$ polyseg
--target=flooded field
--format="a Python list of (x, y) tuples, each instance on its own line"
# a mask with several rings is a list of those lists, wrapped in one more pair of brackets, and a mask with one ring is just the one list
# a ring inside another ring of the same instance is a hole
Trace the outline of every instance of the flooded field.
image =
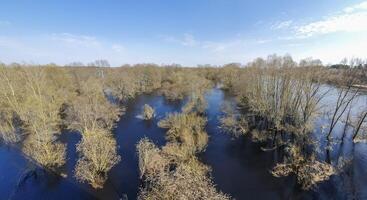
[[(221, 131), (219, 127), (219, 119), (223, 114), (221, 108), (225, 102), (235, 102), (234, 98), (216, 87), (205, 95), (208, 104), (206, 115), (208, 121), (206, 130), (210, 138), (206, 151), (199, 155), (199, 159), (212, 168), (211, 173), (217, 188), (237, 199), (351, 199), (355, 198), (362, 199), (367, 199), (367, 145), (363, 143), (354, 143), (346, 139), (351, 136), (347, 134), (343, 141), (335, 142), (331, 151), (326, 155), (324, 148), (325, 144), (320, 143), (320, 151), (318, 155), (323, 160), (329, 159), (333, 165), (338, 165), (340, 158), (351, 159), (351, 163), (343, 173), (331, 177), (331, 179), (322, 183), (313, 191), (303, 191), (296, 183), (295, 177), (275, 178), (269, 172), (276, 163), (281, 161), (281, 151), (261, 151), (262, 143), (255, 143), (247, 136), (235, 139)], [(150, 138), (156, 145), (165, 145), (165, 130), (158, 127), (157, 122), (169, 113), (179, 112), (185, 103), (181, 101), (168, 101), (163, 97), (157, 94), (139, 96), (127, 104), (126, 112), (117, 123), (114, 133), (118, 146), (118, 153), (122, 158), (121, 162), (109, 172), (109, 177), (103, 189), (93, 189), (88, 185), (77, 182), (73, 176), (73, 172), (77, 160), (76, 145), (82, 137), (78, 133), (68, 132), (62, 134), (61, 141), (67, 144), (67, 162), (62, 177), (45, 172), (31, 163), (15, 148), (3, 145), (0, 146), (0, 199), (23, 199), (26, 195), (28, 199), (136, 199), (139, 190), (140, 182), (136, 145), (139, 140), (145, 137)], [(140, 114), (144, 104), (149, 104), (155, 109), (156, 117), (151, 121), (142, 120)], [(316, 121), (314, 137), (318, 138), (325, 137), (320, 128), (327, 120), (325, 111)], [(363, 96), (354, 102), (355, 106), (367, 106), (367, 97)], [(334, 137), (342, 138), (339, 134), (344, 127), (341, 123)], [(324, 102), (333, 101), (332, 97)]]

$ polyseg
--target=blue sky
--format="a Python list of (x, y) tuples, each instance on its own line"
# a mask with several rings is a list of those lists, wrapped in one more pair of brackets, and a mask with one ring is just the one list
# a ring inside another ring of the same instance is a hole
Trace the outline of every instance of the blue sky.
[(367, 1), (357, 0), (253, 0), (172, 0), (91, 1), (66, 0), (60, 1), (34, 1), (0, 0), (0, 61), (7, 63), (14, 62), (22, 62), (43, 64), (53, 62), (61, 65), (76, 61), (87, 63), (96, 59), (107, 59), (113, 66), (146, 62), (161, 64), (177, 63), (185, 65), (210, 64), (222, 64), (232, 62), (246, 63), (254, 58), (274, 53), (282, 55), (288, 53), (297, 60), (308, 57), (320, 58), (325, 64), (338, 62), (345, 57), (367, 57)]

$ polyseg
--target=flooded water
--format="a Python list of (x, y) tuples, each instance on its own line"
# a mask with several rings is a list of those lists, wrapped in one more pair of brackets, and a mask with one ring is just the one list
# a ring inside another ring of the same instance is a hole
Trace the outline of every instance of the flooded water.
[[(21, 154), (18, 150), (2, 145), (0, 147), (0, 199), (132, 199), (136, 199), (140, 183), (138, 167), (138, 159), (135, 146), (141, 138), (148, 137), (158, 145), (165, 145), (165, 130), (157, 127), (157, 122), (170, 112), (180, 111), (184, 102), (168, 102), (162, 96), (154, 95), (141, 95), (126, 105), (126, 114), (121, 117), (114, 131), (115, 137), (119, 146), (118, 151), (123, 160), (111, 170), (104, 188), (96, 191), (86, 184), (78, 183), (73, 176), (73, 172), (77, 158), (75, 147), (81, 137), (78, 133), (63, 133), (61, 140), (68, 144), (67, 155), (68, 160), (65, 167), (66, 179), (36, 169), (37, 173), (26, 173), (35, 168)], [(367, 199), (367, 145), (363, 143), (353, 144), (346, 139), (343, 143), (336, 144), (330, 155), (332, 162), (337, 164), (339, 154), (354, 158), (349, 168), (343, 175), (335, 176), (323, 183), (314, 191), (304, 192), (297, 186), (295, 177), (276, 178), (271, 175), (269, 171), (280, 158), (278, 151), (263, 152), (260, 148), (262, 144), (252, 142), (247, 136), (235, 140), (230, 136), (221, 132), (219, 128), (219, 119), (222, 114), (221, 107), (224, 102), (234, 102), (232, 98), (219, 89), (214, 89), (205, 96), (208, 102), (207, 116), (208, 122), (206, 129), (210, 137), (208, 146), (205, 152), (200, 155), (200, 159), (212, 168), (211, 174), (218, 189), (238, 199)], [(151, 121), (143, 121), (139, 117), (144, 104), (150, 104), (156, 111), (156, 117)], [(325, 120), (320, 118), (316, 124), (322, 124)], [(320, 159), (324, 159), (325, 155), (320, 150)], [(321, 135), (321, 130), (315, 130), (315, 134)]]

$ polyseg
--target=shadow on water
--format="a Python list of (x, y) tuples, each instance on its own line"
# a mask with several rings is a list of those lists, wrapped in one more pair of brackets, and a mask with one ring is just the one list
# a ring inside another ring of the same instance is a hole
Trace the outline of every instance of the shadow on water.
[[(37, 170), (36, 176), (26, 174), (36, 168), (26, 160), (18, 150), (2, 145), (0, 149), (0, 199), (127, 199), (136, 199), (140, 184), (138, 162), (136, 151), (136, 144), (142, 137), (148, 137), (160, 146), (165, 144), (165, 130), (158, 127), (156, 123), (168, 113), (180, 111), (184, 102), (169, 102), (159, 95), (154, 94), (150, 95), (141, 95), (126, 104), (126, 112), (117, 123), (114, 133), (118, 144), (118, 152), (123, 160), (110, 171), (108, 180), (102, 190), (95, 190), (86, 184), (78, 183), (72, 174), (77, 161), (76, 144), (81, 140), (81, 135), (73, 132), (62, 134), (61, 141), (67, 143), (67, 162), (64, 170), (68, 177), (64, 178)], [(206, 95), (208, 102), (207, 116), (208, 122), (206, 129), (210, 137), (208, 146), (205, 152), (200, 156), (201, 160), (212, 168), (213, 181), (219, 189), (237, 199), (345, 199), (350, 198), (367, 199), (367, 144), (353, 144), (346, 139), (343, 144), (336, 144), (331, 154), (331, 159), (334, 163), (340, 155), (354, 157), (352, 164), (347, 167), (344, 174), (337, 176), (333, 176), (330, 180), (323, 183), (314, 191), (303, 192), (296, 183), (295, 177), (276, 178), (271, 175), (269, 171), (280, 158), (280, 152), (270, 151), (265, 152), (261, 150), (261, 144), (252, 142), (248, 137), (233, 139), (227, 134), (221, 132), (219, 128), (219, 119), (222, 114), (221, 106), (225, 101), (233, 102), (234, 99), (219, 89), (214, 89)], [(145, 121), (139, 118), (144, 104), (148, 104), (156, 110), (156, 117), (150, 121)], [(324, 160), (322, 152), (319, 157)], [(319, 138), (317, 133), (314, 137)]]

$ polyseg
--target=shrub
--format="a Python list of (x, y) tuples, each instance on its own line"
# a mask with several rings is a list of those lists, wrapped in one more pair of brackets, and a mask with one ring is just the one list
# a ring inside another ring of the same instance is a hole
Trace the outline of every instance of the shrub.
[(300, 148), (295, 146), (288, 147), (289, 156), (286, 162), (281, 164), (277, 164), (272, 170), (272, 174), (277, 177), (286, 176), (290, 175), (292, 173), (296, 175), (298, 183), (302, 185), (302, 188), (307, 190), (313, 188), (317, 184), (321, 182), (329, 179), (331, 175), (335, 174), (336, 172), (332, 165), (322, 162), (317, 161), (313, 156), (307, 158), (302, 155)]
[(203, 118), (194, 113), (184, 114), (180, 114), (176, 113), (169, 115), (158, 123), (159, 127), (168, 129), (166, 136), (167, 140), (171, 142), (176, 142), (181, 145), (189, 149), (194, 153), (200, 152), (204, 150), (207, 144), (208, 140), (208, 134), (204, 131), (204, 127), (206, 123), (206, 119)]
[(220, 128), (226, 133), (228, 133), (234, 136), (234, 137), (238, 137), (245, 134), (248, 130), (248, 123), (244, 117), (241, 117), (239, 118), (234, 115), (228, 115), (221, 118), (220, 119)]
[(77, 151), (80, 152), (80, 158), (77, 163), (75, 171), (77, 179), (83, 182), (87, 182), (91, 184), (95, 188), (103, 188), (104, 183), (107, 179), (107, 174), (111, 168), (119, 162), (121, 158), (117, 154), (116, 146), (116, 142), (112, 136), (104, 130), (96, 130), (93, 132), (84, 132), (82, 140), (80, 142), (77, 146)]
[[(67, 85), (68, 77), (64, 70), (53, 67), (32, 67), (28, 68), (16, 68), (2, 69), (1, 72), (2, 79), (5, 81), (3, 94), (5, 98), (0, 101), (4, 108), (1, 112), (6, 121), (1, 123), (2, 131), (6, 133), (8, 142), (18, 142), (21, 138), (17, 130), (22, 127), (22, 133), (26, 135), (23, 145), (23, 152), (44, 167), (53, 170), (63, 165), (65, 161), (65, 145), (58, 141), (57, 137), (60, 132), (59, 127), (61, 120), (59, 114), (59, 110), (69, 92)], [(18, 129), (15, 126), (14, 121), (17, 121)]]
[(189, 159), (183, 160), (179, 158), (173, 158), (178, 154), (170, 154), (170, 151), (165, 151), (160, 149), (147, 139), (142, 139), (138, 145), (139, 163), (141, 175), (145, 177), (145, 187), (141, 189), (138, 198), (143, 200), (156, 199), (218, 199), (218, 200), (230, 198), (228, 196), (220, 192), (216, 191), (215, 186), (207, 175), (209, 171), (208, 167), (199, 162), (195, 156), (191, 156)]
[(142, 115), (143, 119), (148, 120), (152, 119), (154, 116), (154, 112), (155, 112), (153, 108), (147, 104), (146, 103), (143, 107), (143, 111)]
[(189, 100), (182, 109), (182, 112), (185, 113), (196, 112), (194, 113), (204, 114), (205, 110), (207, 106), (207, 103), (204, 96), (201, 93), (199, 96), (193, 95), (194, 96), (190, 96)]
[(109, 170), (120, 161), (120, 156), (117, 155), (117, 146), (115, 141), (110, 132), (122, 111), (119, 107), (110, 103), (106, 98), (103, 92), (103, 87), (96, 79), (90, 79), (81, 84), (80, 95), (76, 97), (72, 103), (72, 108), (71, 115), (68, 116), (69, 124), (69, 128), (78, 131), (82, 134), (82, 139), (78, 146), (77, 150), (80, 154), (80, 158), (76, 167), (75, 176), (81, 181), (86, 181), (91, 184), (94, 188), (101, 188), (106, 180), (107, 176)]

